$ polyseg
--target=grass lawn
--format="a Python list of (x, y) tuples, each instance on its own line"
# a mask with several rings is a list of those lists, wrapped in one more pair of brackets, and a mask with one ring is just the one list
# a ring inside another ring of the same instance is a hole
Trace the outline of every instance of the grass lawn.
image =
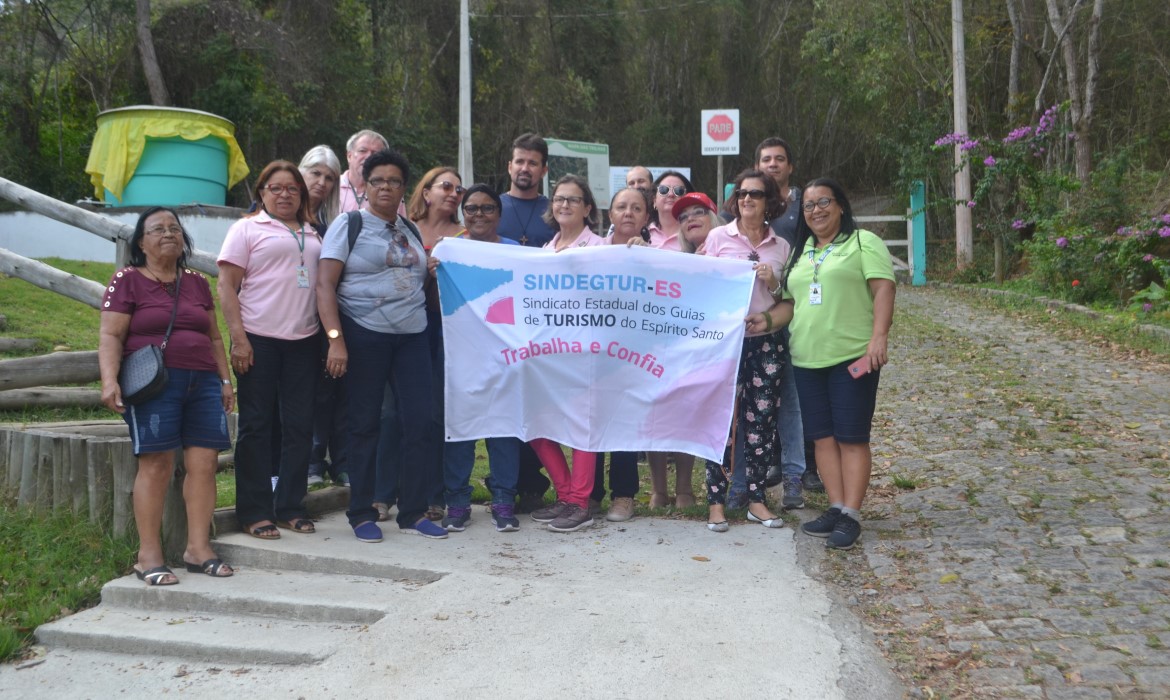
[(0, 496), (0, 540), (5, 544), (0, 550), (0, 662), (18, 657), (25, 645), (31, 642), (34, 629), (39, 625), (98, 603), (103, 583), (128, 573), (135, 559), (137, 546), (135, 536), (114, 538), (99, 531), (88, 520), (67, 512), (45, 514), (16, 506), (12, 498)]

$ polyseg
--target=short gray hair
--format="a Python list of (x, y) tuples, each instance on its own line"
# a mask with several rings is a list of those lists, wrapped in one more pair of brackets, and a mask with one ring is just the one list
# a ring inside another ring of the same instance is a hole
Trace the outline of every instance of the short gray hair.
[(353, 150), (358, 140), (363, 138), (370, 137), (377, 139), (383, 144), (382, 150), (389, 148), (389, 143), (385, 137), (375, 131), (367, 129), (364, 129), (357, 132), (350, 137), (346, 143), (346, 151), (348, 152)]

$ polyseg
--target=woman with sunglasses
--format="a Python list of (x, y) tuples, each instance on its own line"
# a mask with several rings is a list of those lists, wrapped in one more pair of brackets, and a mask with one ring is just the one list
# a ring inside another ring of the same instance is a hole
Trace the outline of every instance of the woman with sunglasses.
[[(779, 453), (776, 424), (779, 401), (778, 383), (782, 366), (780, 329), (771, 325), (749, 326), (743, 345), (737, 377), (737, 408), (734, 425), (745, 430), (745, 453), (748, 506), (747, 519), (769, 528), (781, 528), (784, 524), (766, 506), (764, 481), (769, 466), (776, 463)], [(706, 237), (705, 255), (752, 261), (756, 277), (749, 304), (749, 314), (758, 314), (769, 309), (774, 303), (773, 292), (779, 285), (780, 273), (789, 256), (790, 245), (771, 230), (769, 221), (785, 212), (786, 205), (774, 180), (762, 172), (748, 169), (735, 178), (735, 189), (727, 207), (735, 218), (731, 223), (712, 229)], [(724, 466), (708, 463), (706, 473), (707, 495), (709, 509), (708, 528), (716, 532), (725, 532), (729, 529), (724, 509), (730, 480)], [(729, 453), (724, 460), (724, 465), (733, 465)]]
[(791, 354), (806, 438), (814, 441), (816, 461), (831, 506), (818, 518), (802, 525), (803, 533), (827, 539), (827, 548), (852, 549), (860, 535), (860, 508), (869, 483), (872, 461), (870, 437), (880, 370), (888, 362), (887, 341), (892, 322), (896, 285), (888, 249), (876, 234), (857, 228), (848, 199), (837, 181), (823, 177), (808, 184), (803, 192), (801, 216), (796, 229), (796, 245), (788, 262), (782, 301), (764, 313), (748, 317), (748, 332), (791, 323)]
[[(492, 496), (491, 517), (497, 532), (511, 532), (519, 530), (519, 521), (515, 516), (515, 502), (521, 441), (514, 437), (494, 437), (485, 439), (490, 472), (487, 484)], [(475, 440), (446, 442), (444, 451), (443, 472), (447, 510), (442, 525), (449, 531), (462, 532), (470, 522), (472, 489), (470, 481), (475, 459)], [(502, 206), (501, 197), (486, 184), (479, 183), (468, 188), (463, 197), (462, 209), (466, 226), (467, 239), (481, 242), (519, 245), (519, 241), (498, 235)], [(440, 264), (438, 258), (431, 258), (429, 264), (432, 276)]]
[(668, 250), (680, 250), (679, 240), (680, 226), (672, 212), (675, 202), (684, 195), (695, 191), (691, 182), (683, 174), (676, 171), (664, 171), (655, 181), (651, 191), (654, 198), (649, 228), (649, 243), (651, 247)]
[[(264, 168), (256, 182), (255, 196), (261, 207), (230, 227), (216, 262), (220, 271), (216, 287), (231, 340), (229, 359), (237, 379), (239, 426), (235, 456), (236, 516), (245, 532), (260, 539), (279, 539), (278, 527), (302, 534), (316, 532), (304, 506), (311, 446), (315, 383), (320, 367), (320, 343), (315, 290), (321, 241), (313, 227), (308, 188), (299, 169), (289, 161), (274, 161)], [(280, 464), (273, 493), (273, 464)], [(279, 428), (281, 441), (274, 447), (273, 431)]]
[[(424, 248), (428, 255), (438, 241), (445, 237), (461, 237), (466, 233), (457, 216), (464, 192), (461, 178), (456, 170), (449, 166), (438, 166), (428, 171), (418, 183), (405, 210), (411, 221), (415, 222), (421, 234)], [(382, 408), (382, 422), (378, 453), (378, 471), (375, 507), (379, 510), (379, 521), (389, 520), (389, 508), (396, 500), (397, 473), (401, 468), (401, 436), (397, 430), (396, 401), (391, 389), (387, 389)], [(443, 424), (444, 417), (442, 325), (435, 278), (428, 276), (425, 286), (429, 344), (431, 357), (434, 414), (433, 461), (441, 466), (443, 459)], [(443, 493), (444, 489), (441, 469), (435, 469), (427, 489), (428, 499), (427, 518), (436, 521), (443, 520), (445, 513)]]
[(318, 310), (329, 344), (325, 370), (333, 377), (343, 377), (343, 408), (347, 430), (347, 466), (350, 483), (350, 499), (347, 517), (357, 539), (364, 542), (381, 542), (382, 536), (374, 501), (377, 448), (381, 410), (387, 381), (391, 384), (396, 402), (397, 427), (401, 430), (401, 465), (398, 475), (397, 523), (401, 533), (439, 539), (447, 537), (447, 531), (426, 518), (428, 488), (440, 466), (434, 459), (433, 398), (431, 361), (423, 285), (427, 275), (427, 258), (418, 229), (397, 213), (410, 175), (408, 160), (396, 151), (386, 150), (371, 155), (362, 166), (369, 197), (367, 206), (358, 212), (362, 224), (354, 241), (349, 238), (348, 217), (340, 217), (330, 225), (323, 244), (317, 289)]
[(423, 237), (424, 248), (429, 252), (440, 239), (446, 237), (460, 237), (465, 231), (459, 220), (459, 209), (464, 193), (461, 178), (455, 169), (447, 166), (439, 166), (428, 171), (420, 181), (410, 198), (407, 208), (407, 214), (417, 225)]

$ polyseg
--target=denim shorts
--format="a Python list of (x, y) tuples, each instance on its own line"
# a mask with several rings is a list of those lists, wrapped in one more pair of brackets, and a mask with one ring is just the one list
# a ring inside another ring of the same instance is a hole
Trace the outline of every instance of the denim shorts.
[(222, 386), (216, 373), (211, 371), (168, 368), (168, 382), (162, 393), (153, 399), (136, 406), (127, 406), (123, 416), (128, 425), (135, 455), (168, 452), (180, 447), (203, 447), (221, 451), (231, 448), (227, 422), (227, 416), (223, 409)]
[(810, 441), (833, 436), (839, 443), (856, 444), (869, 443), (880, 373), (880, 369), (854, 379), (847, 369), (854, 359), (830, 367), (811, 369), (794, 366), (793, 370), (800, 406), (805, 438)]

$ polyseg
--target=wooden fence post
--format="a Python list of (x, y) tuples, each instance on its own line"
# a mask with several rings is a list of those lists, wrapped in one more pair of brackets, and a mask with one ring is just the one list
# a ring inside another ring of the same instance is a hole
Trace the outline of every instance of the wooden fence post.
[(19, 487), (20, 479), (20, 467), (22, 456), (22, 444), (19, 439), (19, 434), (11, 429), (1, 429), (0, 434), (0, 458), (5, 459), (4, 480), (4, 485), (6, 489), (14, 494)]
[(67, 462), (67, 486), (70, 496), (68, 503), (77, 517), (84, 517), (88, 509), (88, 498), (86, 458), (86, 445), (89, 438), (81, 435), (70, 435), (67, 444), (66, 458)]
[(132, 490), (137, 471), (137, 462), (129, 439), (112, 441), (109, 446), (111, 455), (112, 477), (112, 533), (116, 536), (124, 535), (130, 528), (133, 522), (133, 513)]
[(172, 471), (172, 477), (165, 497), (162, 527), (162, 538), (164, 555), (168, 561), (179, 561), (182, 557), (187, 542), (187, 522), (185, 502), (183, 496), (183, 490), (186, 474), (182, 448), (175, 451), (174, 467)]
[(35, 501), (36, 493), (36, 485), (37, 447), (38, 441), (36, 435), (28, 432), (22, 432), (18, 435), (21, 445), (20, 479), (17, 494), (18, 505), (30, 505)]
[(89, 521), (103, 528), (112, 523), (113, 465), (113, 444), (121, 438), (92, 438), (86, 442), (86, 470), (89, 506)]
[(34, 433), (36, 449), (35, 460), (35, 477), (36, 481), (35, 496), (33, 504), (36, 509), (43, 511), (51, 509), (53, 501), (53, 469), (54, 461), (52, 456), (53, 438), (52, 434)]

